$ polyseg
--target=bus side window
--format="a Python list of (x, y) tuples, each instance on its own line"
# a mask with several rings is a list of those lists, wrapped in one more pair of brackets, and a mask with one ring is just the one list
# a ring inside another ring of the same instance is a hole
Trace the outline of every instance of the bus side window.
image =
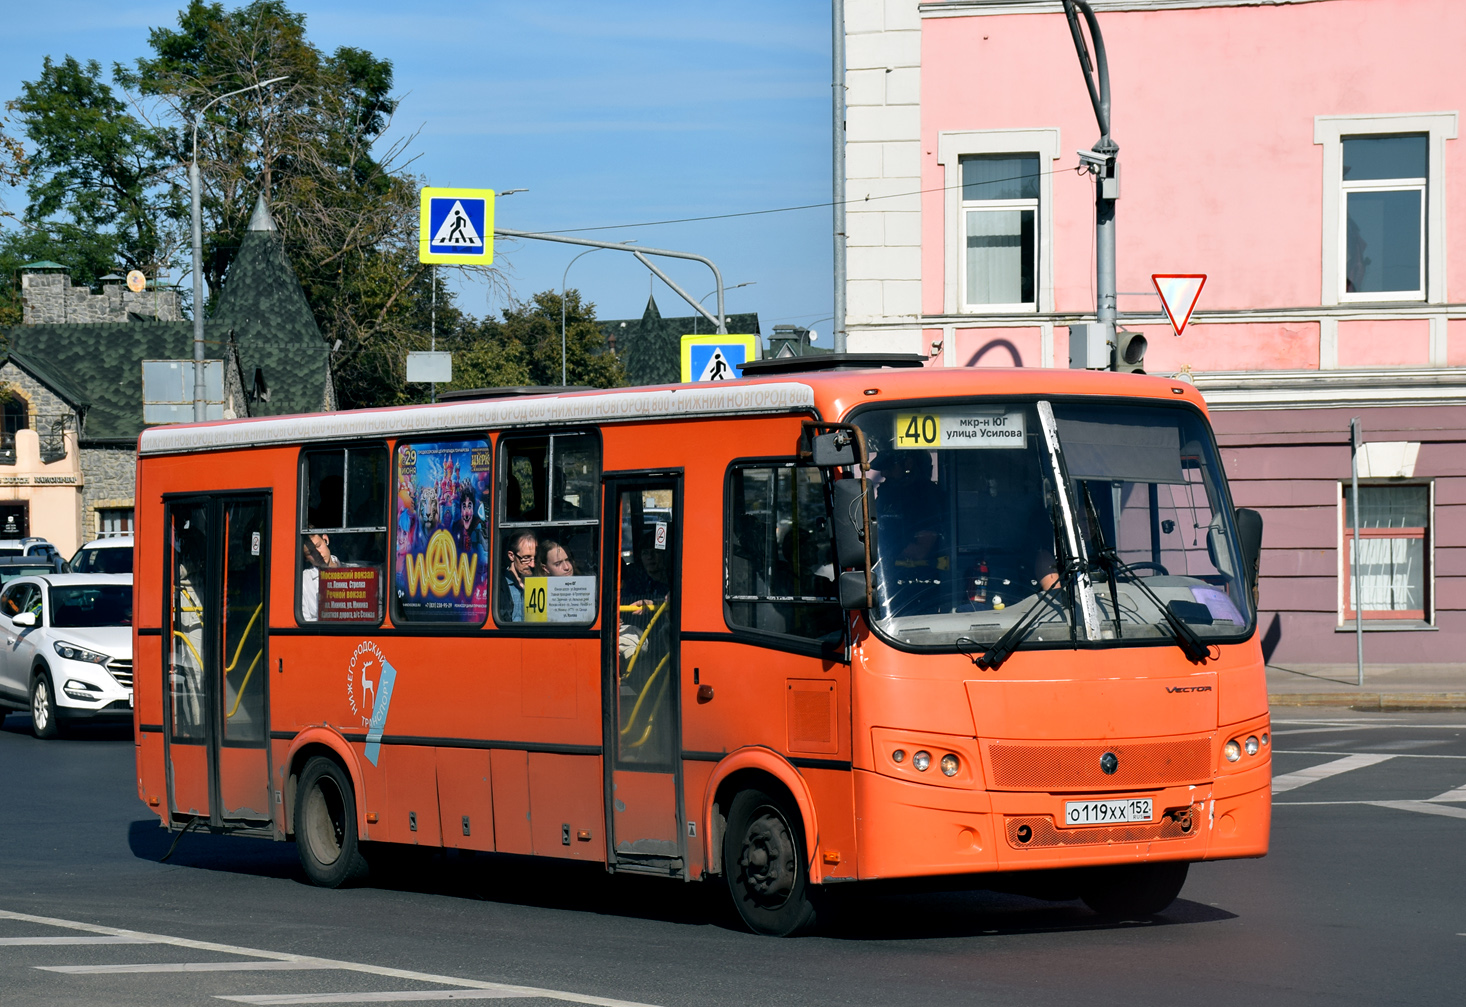
[(300, 486), (298, 560), (300, 592), (298, 621), (305, 622), (378, 623), (383, 616), (383, 582), (387, 544), (387, 452), (383, 445), (308, 450), (302, 453)]
[(532, 436), (505, 436), (500, 439), (499, 513), (495, 568), (495, 617), (499, 624), (590, 624), (595, 622), (599, 539), (600, 444), (597, 436), (587, 433), (558, 433)]
[(725, 567), (725, 616), (728, 626), (836, 644), (843, 630), (844, 618), (837, 600), (832, 531), (823, 473), (817, 468), (786, 463), (735, 465), (727, 482), (728, 527)]

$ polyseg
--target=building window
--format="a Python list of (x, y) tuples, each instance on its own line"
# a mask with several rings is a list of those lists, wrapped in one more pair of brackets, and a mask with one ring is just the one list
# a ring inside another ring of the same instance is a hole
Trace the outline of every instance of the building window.
[(963, 266), (963, 305), (970, 309), (1035, 310), (1037, 280), (1037, 224), (1039, 208), (1039, 157), (1035, 154), (969, 156), (960, 158), (962, 186)]
[(110, 538), (133, 535), (133, 525), (134, 509), (130, 508), (99, 508), (97, 514), (99, 538)]
[(1343, 244), (1344, 298), (1348, 300), (1413, 299), (1424, 298), (1425, 248), (1425, 214), (1428, 168), (1428, 137), (1425, 133), (1393, 136), (1355, 136), (1342, 138), (1342, 198), (1345, 233)]
[(13, 464), (15, 460), (16, 442), (16, 435), (19, 430), (30, 428), (28, 402), (18, 394), (12, 391), (6, 394), (0, 409), (0, 459)]
[[(1430, 614), (1431, 500), (1430, 485), (1360, 485), (1359, 490), (1359, 574), (1363, 620), (1405, 620), (1428, 621)], [(1355, 619), (1353, 571), (1355, 545), (1352, 497), (1349, 485), (1342, 485), (1343, 538), (1343, 618), (1348, 621)]]
[(1437, 112), (1356, 116), (1315, 116), (1314, 142), (1323, 148), (1321, 304), (1404, 301), (1446, 302), (1445, 144), (1457, 136), (1457, 112)]

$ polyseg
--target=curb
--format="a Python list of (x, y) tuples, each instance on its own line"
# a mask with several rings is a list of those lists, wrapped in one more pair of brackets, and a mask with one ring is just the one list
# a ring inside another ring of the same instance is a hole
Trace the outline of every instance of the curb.
[(1381, 693), (1347, 692), (1343, 693), (1308, 693), (1268, 694), (1269, 705), (1273, 707), (1344, 707), (1359, 711), (1376, 711), (1466, 710), (1466, 693)]

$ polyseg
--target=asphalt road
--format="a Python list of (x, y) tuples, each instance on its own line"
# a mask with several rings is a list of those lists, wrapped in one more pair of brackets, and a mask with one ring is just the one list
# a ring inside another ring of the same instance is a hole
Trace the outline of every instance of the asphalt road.
[(505, 857), (411, 856), (366, 888), (328, 892), (305, 884), (291, 844), (194, 834), (185, 835), (168, 863), (158, 863), (171, 841), (135, 798), (130, 737), (97, 732), (37, 743), (24, 716), (12, 713), (0, 728), (0, 784), (6, 797), (0, 824), (0, 1004), (10, 1005), (393, 1002), (453, 998), (673, 1005), (725, 1004), (1262, 1005), (1420, 1004), (1460, 1002), (1466, 970), (1466, 712), (1382, 715), (1281, 711), (1275, 721), (1277, 793), (1271, 854), (1263, 860), (1196, 865), (1181, 898), (1162, 918), (1148, 923), (1104, 924), (1080, 903), (1052, 903), (982, 892), (919, 894), (846, 888), (830, 924), (818, 936), (782, 941), (752, 937), (733, 928), (711, 888)]

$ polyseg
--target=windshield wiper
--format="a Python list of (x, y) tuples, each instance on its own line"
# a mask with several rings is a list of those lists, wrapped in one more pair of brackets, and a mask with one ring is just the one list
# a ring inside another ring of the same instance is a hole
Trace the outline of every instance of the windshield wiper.
[[(1097, 519), (1097, 513), (1087, 481), (1084, 481), (1084, 493), (1093, 537), (1097, 545), (1096, 558), (1108, 573), (1113, 597), (1115, 589), (1116, 573), (1123, 573), (1155, 605), (1173, 634), (1176, 643), (1191, 662), (1200, 663), (1209, 656), (1210, 650), (1193, 629), (1169, 608), (1130, 565), (1123, 561), (1108, 543)], [(1115, 604), (1115, 619), (1118, 635), (1120, 616), (1117, 598)]]
[[(1038, 622), (1039, 618), (1047, 608), (1050, 597), (1064, 589), (1064, 581), (1061, 579), (1039, 594), (1031, 609), (1020, 618), (993, 643), (979, 654), (974, 654), (964, 647), (964, 643), (975, 649), (976, 642), (967, 637), (960, 637), (955, 641), (959, 651), (969, 658), (981, 670), (995, 670), (1001, 666)], [(1072, 637), (1072, 622), (1070, 626)]]

